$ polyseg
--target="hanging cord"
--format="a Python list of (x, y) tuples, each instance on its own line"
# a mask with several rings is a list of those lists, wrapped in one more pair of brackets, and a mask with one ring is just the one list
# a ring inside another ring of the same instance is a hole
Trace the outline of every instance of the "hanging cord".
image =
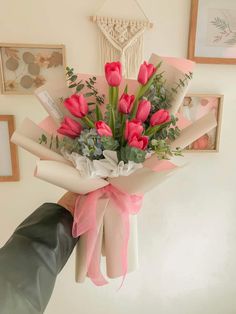
[[(153, 24), (149, 19), (140, 3), (139, 2), (138, 0), (134, 0), (134, 1), (139, 9), (142, 13), (145, 18), (148, 22), (147, 25), (150, 27), (148, 28), (153, 28), (154, 25)], [(100, 17), (96, 15), (99, 13), (99, 12), (109, 0), (104, 0), (98, 9), (93, 16), (90, 17), (90, 19), (94, 22), (96, 22), (99, 18)]]
[(138, 1), (139, 0), (134, 0), (137, 5), (137, 6), (143, 14), (144, 16), (147, 20), (148, 21), (151, 23), (149, 19), (141, 5)]

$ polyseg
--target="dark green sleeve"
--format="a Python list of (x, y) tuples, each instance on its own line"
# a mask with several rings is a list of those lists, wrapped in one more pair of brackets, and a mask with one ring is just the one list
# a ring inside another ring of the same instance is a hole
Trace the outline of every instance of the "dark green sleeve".
[(74, 239), (71, 234), (73, 218), (67, 210), (57, 204), (47, 203), (41, 206), (22, 223), (16, 230), (4, 247), (0, 248), (0, 314), (36, 314), (43, 313), (52, 293), (57, 275), (61, 270), (69, 258), (78, 239)]

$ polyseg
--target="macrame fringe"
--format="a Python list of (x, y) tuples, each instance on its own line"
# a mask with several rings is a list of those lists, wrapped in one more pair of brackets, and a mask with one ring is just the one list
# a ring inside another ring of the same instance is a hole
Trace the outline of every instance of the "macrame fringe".
[(103, 65), (107, 62), (119, 61), (122, 62), (123, 68), (123, 73), (126, 78), (133, 78), (137, 76), (137, 72), (141, 63), (143, 62), (143, 36), (141, 36), (133, 42), (133, 44), (124, 51), (126, 52), (123, 53), (117, 49), (112, 45), (111, 44), (104, 35), (103, 33), (100, 33), (100, 49), (101, 69), (103, 72)]
[(136, 77), (139, 67), (143, 60), (143, 35), (149, 23), (145, 21), (141, 21), (118, 19), (106, 17), (100, 17), (97, 21), (98, 26), (100, 30), (100, 53), (101, 63), (102, 67), (106, 62), (121, 61), (123, 66), (123, 73), (126, 78), (132, 78)]

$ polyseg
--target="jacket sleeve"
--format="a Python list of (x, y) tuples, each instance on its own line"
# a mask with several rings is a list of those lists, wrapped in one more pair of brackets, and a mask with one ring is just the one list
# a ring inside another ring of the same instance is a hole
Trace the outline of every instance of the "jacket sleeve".
[(72, 224), (73, 219), (70, 213), (65, 209), (59, 205), (51, 203), (46, 203), (41, 206), (22, 223), (15, 231), (7, 243), (0, 250), (0, 314), (36, 314), (43, 313), (52, 293), (57, 275), (61, 270), (69, 258), (78, 239), (74, 239), (71, 234)]

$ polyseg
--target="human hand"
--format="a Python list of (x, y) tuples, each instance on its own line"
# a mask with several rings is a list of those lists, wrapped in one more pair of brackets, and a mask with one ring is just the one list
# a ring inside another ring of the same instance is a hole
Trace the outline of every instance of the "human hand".
[(59, 199), (58, 204), (65, 208), (69, 211), (70, 211), (72, 215), (74, 214), (75, 204), (77, 197), (78, 199), (78, 194), (70, 192), (67, 192)]

